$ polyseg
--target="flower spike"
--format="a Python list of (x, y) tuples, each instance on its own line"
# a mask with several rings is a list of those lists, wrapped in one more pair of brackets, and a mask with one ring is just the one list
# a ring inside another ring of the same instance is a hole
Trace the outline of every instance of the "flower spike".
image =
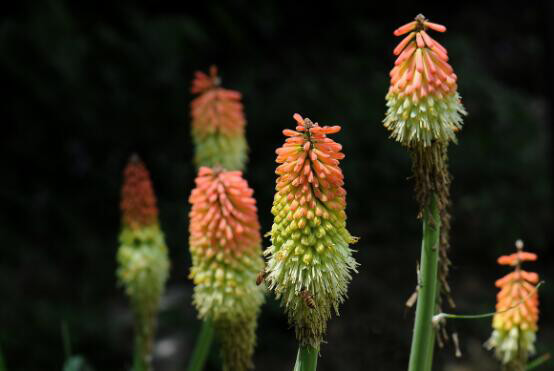
[(356, 272), (356, 264), (349, 245), (357, 241), (346, 229), (344, 177), (338, 163), (343, 157), (342, 146), (326, 136), (340, 131), (340, 126), (321, 126), (295, 113), (294, 118), (297, 123), (295, 130), (286, 129), (282, 132), (287, 138), (284, 145), (276, 151), (279, 165), (276, 170), (278, 177), (272, 211), (274, 222), (270, 233), (272, 245), (264, 252), (269, 258), (265, 272), (269, 289), (273, 290), (285, 308), (290, 322), (295, 325), (297, 338), (302, 345), (309, 345), (317, 349), (325, 334), (327, 321), (333, 308), (337, 314), (339, 305), (344, 301), (352, 272)]
[(226, 171), (201, 166), (196, 181), (196, 188), (192, 191), (189, 200), (192, 205), (190, 213), (190, 249), (192, 257), (192, 267), (189, 276), (195, 284), (193, 301), (202, 320), (213, 321), (222, 345), (224, 364), (224, 370), (242, 371), (252, 367), (252, 355), (254, 350), (256, 322), (260, 307), (264, 300), (263, 288), (256, 285), (256, 276), (262, 270), (264, 265), (261, 251), (261, 239), (256, 204), (252, 190), (243, 178), (240, 171)]
[(117, 273), (119, 281), (125, 288), (126, 293), (130, 299), (135, 318), (135, 363), (135, 369), (151, 370), (151, 357), (156, 324), (156, 317), (160, 301), (169, 272), (169, 260), (163, 234), (159, 225), (155, 196), (147, 169), (137, 156), (133, 154), (124, 172), (124, 183), (122, 189), (121, 205), (122, 215), (122, 229), (119, 237), (120, 246), (117, 252), (117, 259), (119, 266)]
[(518, 370), (523, 369), (527, 362), (528, 356), (535, 352), (534, 344), (536, 335), (539, 311), (538, 307), (539, 301), (536, 286), (540, 280), (538, 274), (521, 269), (521, 264), (525, 261), (536, 261), (537, 255), (523, 251), (523, 242), (519, 239), (516, 243), (517, 253), (499, 257), (498, 264), (514, 266), (514, 271), (496, 281), (495, 286), (501, 289), (497, 296), (498, 301), (496, 306), (497, 312), (494, 317), (492, 325), (494, 330), (492, 335), (485, 345), (489, 349), (495, 349), (495, 355), (510, 370)]
[(237, 91), (225, 89), (220, 86), (221, 81), (217, 74), (217, 67), (211, 66), (209, 75), (199, 71), (195, 73), (195, 78), (192, 85), (191, 92), (199, 95), (191, 103), (192, 129), (193, 140), (196, 148), (195, 155), (195, 163), (197, 167), (206, 166), (212, 167), (218, 165), (228, 170), (243, 170), (247, 159), (247, 145), (244, 135), (244, 130), (246, 122), (241, 101), (241, 94)]
[(444, 26), (427, 21), (423, 15), (418, 15), (415, 20), (393, 31), (395, 36), (399, 36), (409, 33), (394, 50), (393, 54), (397, 56), (394, 67), (390, 73), (390, 88), (386, 97), (388, 109), (383, 125), (391, 132), (391, 137), (408, 147), (412, 147), (417, 145), (430, 146), (433, 141), (456, 142), (456, 132), (462, 128), (462, 115), (466, 114), (457, 91), (457, 77), (449, 63), (447, 50), (427, 33), (427, 29), (443, 32), (447, 31)]

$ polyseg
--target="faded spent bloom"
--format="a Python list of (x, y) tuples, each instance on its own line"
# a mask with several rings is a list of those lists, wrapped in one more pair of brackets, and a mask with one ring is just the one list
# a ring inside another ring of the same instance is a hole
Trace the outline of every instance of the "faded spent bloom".
[(191, 92), (199, 95), (191, 102), (192, 134), (195, 147), (195, 163), (197, 167), (206, 166), (212, 167), (219, 165), (228, 170), (243, 170), (247, 159), (247, 153), (248, 149), (244, 132), (246, 122), (241, 101), (241, 94), (237, 91), (225, 89), (220, 86), (220, 79), (217, 75), (217, 67), (211, 66), (209, 75), (199, 71), (195, 73), (195, 78), (192, 85)]
[(415, 145), (428, 146), (435, 140), (446, 142), (452, 141), (456, 143), (456, 132), (462, 128), (462, 116), (467, 114), (461, 103), (461, 99), (457, 91), (457, 77), (449, 63), (447, 50), (440, 44), (429, 36), (428, 29), (440, 32), (447, 31), (444, 26), (429, 22), (420, 13), (415, 20), (393, 31), (395, 36), (407, 35), (394, 50), (394, 55), (398, 56), (390, 73), (390, 87), (386, 97), (388, 110), (383, 124), (391, 133), (391, 137), (406, 146), (411, 147)]
[(523, 370), (529, 356), (535, 352), (534, 344), (536, 335), (539, 311), (538, 307), (539, 303), (536, 287), (539, 281), (539, 274), (521, 269), (521, 262), (537, 260), (537, 255), (529, 252), (523, 252), (523, 241), (519, 240), (515, 243), (519, 251), (507, 256), (501, 256), (498, 260), (498, 264), (513, 266), (515, 270), (495, 282), (495, 286), (501, 289), (497, 296), (498, 301), (496, 307), (497, 312), (494, 317), (492, 325), (494, 330), (492, 335), (485, 345), (489, 349), (495, 349), (495, 355), (503, 364), (507, 365), (509, 370)]
[(133, 154), (124, 172), (124, 181), (121, 200), (122, 222), (123, 226), (119, 238), (120, 246), (117, 252), (117, 260), (119, 264), (117, 275), (131, 301), (135, 319), (136, 347), (141, 350), (136, 353), (145, 359), (139, 361), (150, 370), (150, 358), (156, 326), (156, 317), (160, 299), (163, 293), (169, 270), (169, 260), (163, 234), (159, 225), (156, 201), (148, 171), (137, 156)]
[(261, 249), (260, 228), (253, 191), (244, 180), (240, 171), (226, 171), (201, 166), (196, 182), (196, 187), (192, 192), (189, 200), (192, 205), (190, 213), (190, 249), (192, 257), (192, 265), (190, 276), (195, 285), (193, 301), (202, 320), (213, 320), (221, 341), (225, 370), (241, 371), (252, 367), (251, 358), (254, 350), (256, 321), (264, 296), (263, 288), (256, 285), (256, 276), (264, 267)]
[(269, 257), (266, 269), (266, 279), (269, 289), (273, 290), (284, 306), (290, 322), (295, 325), (297, 337), (301, 343), (316, 347), (323, 339), (332, 308), (338, 315), (338, 308), (345, 298), (352, 271), (356, 271), (357, 264), (348, 245), (357, 241), (346, 229), (345, 198), (346, 192), (343, 187), (343, 175), (338, 162), (343, 159), (342, 146), (326, 136), (342, 129), (338, 126), (321, 126), (295, 113), (294, 118), (297, 122), (296, 130), (283, 130), (284, 135), (288, 137), (284, 145), (276, 151), (279, 165), (275, 171), (278, 176), (272, 211), (274, 222), (270, 233), (272, 245), (265, 252)]

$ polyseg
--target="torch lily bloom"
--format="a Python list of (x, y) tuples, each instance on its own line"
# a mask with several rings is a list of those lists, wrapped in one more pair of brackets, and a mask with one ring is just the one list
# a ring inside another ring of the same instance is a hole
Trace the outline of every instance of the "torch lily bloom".
[(217, 67), (211, 66), (209, 75), (199, 71), (195, 73), (195, 78), (192, 85), (191, 92), (199, 95), (191, 102), (192, 134), (195, 147), (195, 163), (197, 167), (206, 166), (212, 167), (218, 165), (227, 170), (243, 170), (247, 159), (247, 145), (244, 132), (246, 122), (243, 112), (243, 106), (241, 102), (241, 94), (237, 91), (225, 89), (220, 86), (220, 79), (217, 75)]
[(272, 245), (264, 252), (270, 257), (266, 268), (268, 287), (280, 298), (291, 323), (295, 325), (296, 335), (301, 344), (318, 347), (323, 338), (332, 308), (338, 314), (338, 305), (344, 301), (352, 273), (358, 265), (353, 258), (349, 245), (357, 241), (346, 229), (345, 198), (343, 175), (338, 163), (344, 156), (341, 145), (326, 136), (340, 131), (340, 126), (321, 126), (295, 113), (296, 130), (287, 129), (282, 132), (287, 138), (285, 144), (276, 151), (279, 165), (275, 171), (278, 176), (272, 211), (274, 222), (270, 233)]
[(429, 146), (435, 140), (447, 142), (451, 141), (456, 142), (456, 132), (462, 128), (462, 120), (461, 116), (466, 114), (457, 90), (457, 77), (449, 63), (447, 50), (427, 33), (428, 29), (440, 32), (446, 32), (446, 27), (427, 21), (423, 15), (419, 15), (415, 20), (393, 31), (395, 36), (406, 35), (393, 52), (397, 57), (394, 68), (390, 71), (390, 88), (386, 97), (388, 110), (383, 124), (391, 133), (391, 137), (409, 147), (416, 145)]
[(244, 180), (240, 171), (226, 171), (216, 168), (200, 167), (195, 187), (188, 200), (192, 205), (190, 213), (190, 249), (192, 257), (192, 267), (189, 276), (195, 284), (193, 301), (202, 320), (213, 321), (222, 345), (224, 370), (241, 371), (252, 367), (252, 358), (255, 342), (255, 332), (258, 313), (264, 300), (263, 288), (256, 285), (256, 276), (264, 267), (261, 249), (260, 227), (257, 214), (256, 202), (253, 196), (253, 191)]
[(505, 256), (501, 256), (498, 260), (498, 264), (511, 266), (515, 269), (502, 278), (496, 281), (495, 286), (501, 289), (497, 296), (496, 314), (493, 318), (492, 326), (494, 330), (491, 337), (485, 345), (489, 349), (495, 349), (495, 356), (511, 370), (518, 370), (525, 366), (528, 356), (535, 352), (534, 344), (538, 327), (539, 305), (538, 293), (536, 291), (536, 286), (540, 280), (538, 274), (521, 269), (521, 264), (526, 261), (536, 261), (538, 255), (523, 251), (523, 242), (519, 239), (516, 243), (517, 253)]
[(169, 260), (163, 234), (159, 225), (156, 201), (148, 171), (138, 157), (134, 155), (130, 160), (124, 172), (124, 181), (121, 200), (122, 220), (123, 226), (119, 237), (120, 245), (117, 254), (117, 260), (119, 264), (117, 275), (131, 301), (135, 317), (135, 328), (136, 350), (135, 362), (140, 363), (134, 367), (146, 371), (151, 369), (151, 356), (156, 324), (156, 317), (160, 301), (169, 272)]

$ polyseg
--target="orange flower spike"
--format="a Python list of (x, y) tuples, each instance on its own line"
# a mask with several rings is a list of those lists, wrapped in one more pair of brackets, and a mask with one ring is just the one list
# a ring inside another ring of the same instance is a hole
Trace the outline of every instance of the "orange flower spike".
[(142, 370), (152, 369), (150, 364), (156, 326), (156, 317), (159, 304), (169, 272), (169, 260), (163, 234), (159, 225), (156, 200), (149, 173), (144, 164), (137, 155), (132, 155), (124, 171), (124, 178), (121, 195), (122, 228), (119, 237), (119, 247), (117, 253), (117, 260), (118, 264), (117, 275), (119, 281), (125, 289), (134, 312), (136, 347), (137, 360)]
[[(284, 145), (277, 150), (277, 171), (276, 191), (272, 211), (274, 222), (271, 232), (272, 246), (264, 253), (270, 257), (266, 269), (268, 286), (282, 301), (291, 323), (295, 325), (297, 337), (302, 344), (318, 345), (324, 337), (327, 321), (331, 315), (331, 308), (338, 309), (338, 305), (343, 301), (351, 275), (357, 265), (348, 246), (356, 241), (346, 229), (345, 198), (346, 192), (343, 188), (343, 175), (338, 162), (343, 159), (342, 146), (326, 136), (339, 132), (341, 126), (321, 126), (295, 113), (296, 131), (287, 129), (282, 132), (287, 138)], [(308, 306), (300, 292), (308, 291), (318, 309), (315, 311)]]
[(514, 266), (515, 270), (495, 282), (495, 286), (500, 288), (497, 298), (496, 313), (493, 319), (493, 334), (486, 344), (488, 349), (495, 349), (495, 355), (502, 363), (518, 369), (526, 364), (528, 356), (534, 353), (535, 349), (534, 344), (536, 336), (539, 308), (538, 310), (539, 301), (535, 286), (539, 281), (538, 273), (523, 271), (520, 264), (526, 261), (536, 261), (537, 255), (523, 251), (523, 242), (519, 239), (516, 243), (517, 253), (505, 256), (501, 256), (498, 260), (498, 264)]
[(260, 307), (264, 300), (263, 288), (256, 285), (256, 276), (264, 267), (261, 249), (260, 225), (258, 220), (256, 203), (251, 189), (240, 171), (225, 171), (219, 168), (200, 167), (196, 181), (196, 187), (188, 198), (191, 205), (189, 231), (189, 244), (192, 257), (192, 265), (189, 277), (195, 282), (193, 302), (201, 319), (213, 321), (222, 343), (224, 370), (246, 370), (252, 367), (252, 357), (255, 341), (255, 329)]
[(198, 95), (191, 103), (192, 133), (195, 146), (195, 162), (198, 167), (219, 165), (228, 170), (242, 170), (246, 162), (247, 146), (244, 134), (246, 122), (241, 101), (241, 94), (237, 91), (221, 88), (221, 81), (217, 74), (217, 67), (211, 66), (209, 75), (199, 71), (195, 73), (195, 77), (192, 83), (191, 92)]
[(445, 142), (456, 141), (455, 133), (461, 129), (462, 121), (461, 115), (466, 114), (457, 91), (456, 78), (452, 69), (448, 63), (448, 55), (446, 49), (427, 34), (426, 29), (430, 29), (441, 32), (447, 31), (444, 26), (428, 22), (423, 15), (418, 15), (415, 20), (397, 29), (394, 33), (397, 36), (410, 32), (394, 50), (393, 54), (398, 56), (390, 73), (390, 88), (386, 97), (388, 109), (383, 125), (391, 132), (391, 137), (409, 147), (419, 145), (426, 147), (436, 140)]

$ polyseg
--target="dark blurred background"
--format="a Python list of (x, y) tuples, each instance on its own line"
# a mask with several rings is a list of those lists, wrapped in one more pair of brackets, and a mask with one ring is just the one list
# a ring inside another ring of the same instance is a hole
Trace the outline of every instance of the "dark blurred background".
[[(256, 192), (263, 234), (271, 228), (270, 208), (274, 191), (275, 148), (283, 142), (282, 129), (293, 126), (292, 113), (298, 112), (324, 124), (342, 124), (343, 130), (336, 136), (347, 156), (342, 163), (348, 194), (349, 231), (361, 238), (356, 256), (361, 265), (339, 317), (330, 321), (327, 342), (323, 347), (319, 370), (405, 370), (407, 362), (414, 313), (404, 314), (404, 303), (415, 287), (421, 234), (410, 179), (410, 159), (405, 150), (389, 139), (382, 125), (389, 72), (393, 64), (392, 50), (399, 41), (391, 32), (421, 12), (431, 20), (448, 26), (448, 33), (432, 35), (449, 49), (451, 63), (459, 77), (459, 90), (468, 113), (459, 143), (450, 148), (453, 208), (451, 283), (460, 313), (492, 312), (496, 293), (493, 281), (509, 271), (495, 264), (497, 256), (513, 252), (515, 239), (523, 238), (529, 251), (539, 254), (539, 261), (526, 266), (548, 281), (540, 291), (542, 312), (537, 342), (539, 354), (554, 351), (554, 261), (552, 213), (553, 4), (549, 1), (528, 2), (512, 7), (503, 1), (418, 3), (366, 2), (362, 5), (343, 1), (329, 5), (276, 1), (184, 2), (178, 5), (124, 1), (110, 3), (54, 0), (3, 5), (0, 23), (0, 68), (2, 85), (0, 215), (0, 345), (8, 370), (60, 370), (65, 359), (60, 328), (66, 324), (74, 353), (82, 354), (96, 370), (126, 370), (131, 362), (132, 320), (123, 291), (115, 285), (115, 256), (120, 219), (118, 207), (122, 170), (131, 152), (138, 151), (151, 171), (172, 262), (171, 276), (160, 317), (156, 357), (157, 371), (184, 370), (200, 325), (191, 302), (192, 284), (187, 278), (190, 261), (187, 244), (187, 198), (194, 184), (189, 118), (190, 82), (194, 71), (218, 64), (225, 87), (241, 90), (248, 122), (247, 133), (251, 149), (246, 177)], [(269, 297), (260, 319), (255, 360), (258, 370), (292, 370), (296, 348), (294, 335), (277, 303)], [(460, 335), (463, 358), (455, 359), (452, 345), (437, 353), (436, 371), (495, 370), (500, 368), (481, 344), (491, 335), (490, 319), (450, 322)], [(218, 356), (214, 347), (208, 370), (218, 370)], [(554, 360), (541, 369), (554, 369)]]

